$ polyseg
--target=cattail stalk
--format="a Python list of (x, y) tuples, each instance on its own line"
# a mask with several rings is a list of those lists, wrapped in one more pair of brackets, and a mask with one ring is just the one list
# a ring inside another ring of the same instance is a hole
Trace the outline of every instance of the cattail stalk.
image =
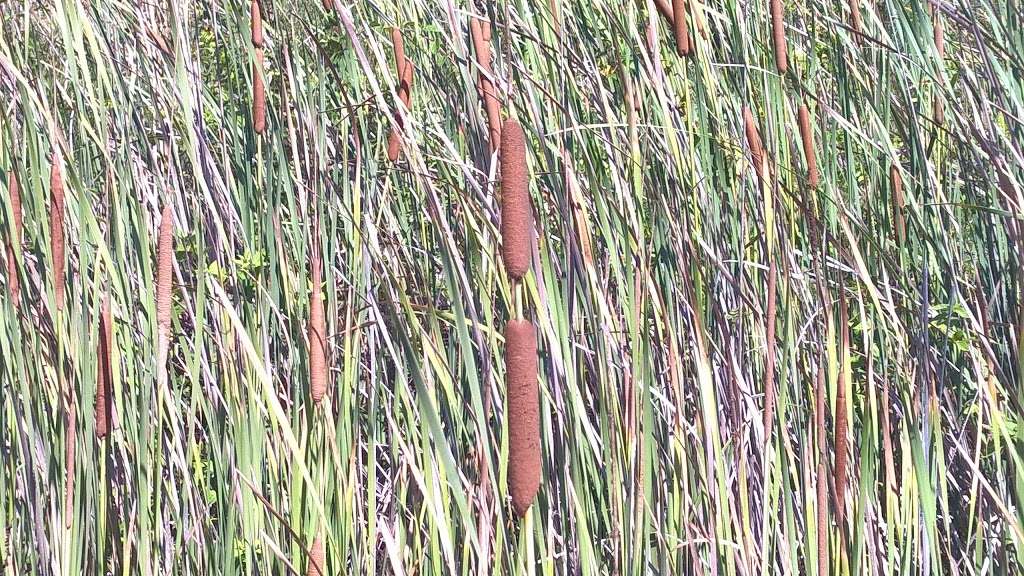
[(690, 36), (687, 23), (686, 12), (686, 0), (672, 0), (673, 26), (678, 55), (685, 57), (690, 53)]
[(769, 264), (767, 284), (766, 339), (766, 356), (764, 380), (765, 392), (765, 397), (763, 419), (763, 425), (766, 443), (771, 434), (774, 421), (775, 395), (776, 395), (774, 379), (776, 360), (776, 315), (777, 267), (776, 262), (773, 258)]
[(54, 151), (51, 169), (50, 184), (51, 188), (50, 209), (50, 240), (53, 263), (55, 300), (57, 310), (63, 309), (65, 288), (64, 284), (65, 266), (65, 244), (63, 224), (64, 205), (65, 203), (63, 182), (59, 155)]
[(105, 295), (101, 305), (100, 322), (97, 351), (97, 364), (98, 368), (95, 404), (95, 433), (98, 439), (102, 439), (106, 436), (109, 430), (111, 411), (111, 398), (113, 382), (112, 369), (112, 331), (110, 301), (109, 295)]
[(507, 469), (510, 494), (514, 511), (521, 517), (525, 516), (539, 489), (542, 469), (540, 437), (540, 420), (537, 378), (538, 373), (536, 332), (532, 322), (522, 319), (508, 320), (505, 331), (506, 347), (506, 376), (509, 446)]
[(251, 0), (251, 39), (252, 43), (255, 48), (262, 48), (264, 44), (263, 24), (260, 6), (258, 0)]
[(904, 203), (904, 199), (902, 185), (902, 178), (897, 164), (891, 164), (890, 171), (891, 197), (893, 216), (893, 221), (897, 240), (900, 246), (904, 245), (905, 241), (905, 221), (903, 213)]
[(9, 284), (10, 297), (13, 308), (17, 310), (20, 304), (20, 283), (17, 265), (17, 256), (21, 250), (22, 227), (23, 221), (19, 184), (13, 165), (8, 172), (8, 188), (13, 216), (13, 222), (7, 244), (7, 276)]
[(255, 58), (253, 66), (253, 128), (256, 133), (262, 135), (266, 127), (266, 102), (265, 85), (263, 76), (264, 60), (263, 48), (257, 48), (255, 51)]
[(847, 478), (848, 440), (847, 394), (849, 353), (850, 342), (848, 324), (849, 320), (846, 299), (839, 297), (840, 313), (841, 349), (839, 375), (835, 411), (835, 459), (834, 480), (836, 496), (836, 521), (840, 531), (844, 532), (845, 522), (845, 498)]
[(76, 473), (76, 444), (77, 440), (76, 419), (76, 407), (74, 403), (73, 395), (69, 393), (67, 399), (67, 406), (65, 414), (66, 435), (65, 454), (65, 479), (64, 508), (65, 528), (70, 528), (73, 520), (74, 504), (74, 492)]
[(803, 150), (807, 165), (807, 177), (810, 188), (816, 189), (819, 182), (819, 177), (814, 144), (813, 132), (809, 110), (806, 105), (801, 104), (798, 111), (798, 121)]
[(312, 272), (310, 307), (310, 318), (308, 328), (308, 334), (310, 350), (310, 357), (309, 362), (311, 395), (314, 403), (320, 403), (326, 393), (328, 376), (328, 368), (326, 358), (326, 326), (324, 305), (321, 293), (321, 265), (319, 256), (314, 255), (311, 262)]
[(307, 576), (327, 576), (324, 569), (325, 563), (325, 552), (322, 537), (318, 531), (309, 551), (309, 555), (307, 571)]
[(777, 68), (780, 74), (785, 74), (788, 68), (787, 42), (786, 40), (783, 7), (782, 0), (770, 0), (770, 4), (775, 60)]
[(492, 73), (490, 39), (490, 23), (485, 21), (481, 22), (474, 18), (470, 21), (471, 34), (478, 65), (480, 69), (478, 77), (478, 89), (482, 98), (483, 98), (488, 121), (489, 139), (492, 152), (498, 149), (500, 142), (500, 135), (501, 121), (499, 100), (493, 83), (490, 77)]
[(533, 233), (533, 214), (529, 196), (525, 138), (522, 127), (517, 121), (510, 119), (503, 124), (500, 159), (501, 177), (501, 219), (502, 253), (504, 265), (509, 276), (518, 280), (524, 276), (530, 265), (530, 245)]

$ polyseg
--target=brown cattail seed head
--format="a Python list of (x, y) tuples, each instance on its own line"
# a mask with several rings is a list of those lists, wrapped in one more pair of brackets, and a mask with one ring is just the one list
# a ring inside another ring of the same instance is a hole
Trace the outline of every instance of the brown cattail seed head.
[(782, 0), (770, 0), (771, 15), (775, 60), (778, 71), (782, 74), (785, 74), (788, 68), (787, 44), (785, 34), (785, 28), (783, 16), (783, 7)]
[(258, 48), (262, 48), (264, 45), (263, 24), (260, 6), (258, 0), (252, 0), (251, 5), (251, 40), (254, 47)]
[(904, 199), (902, 185), (902, 178), (897, 164), (891, 164), (890, 171), (891, 197), (893, 216), (893, 222), (897, 239), (900, 245), (904, 244), (905, 236), (905, 222), (903, 213), (904, 203)]
[(685, 57), (689, 54), (691, 42), (687, 24), (686, 11), (686, 0), (672, 0), (673, 22), (674, 32), (678, 54)]
[(802, 104), (799, 108), (798, 115), (799, 128), (808, 171), (808, 184), (812, 189), (817, 188), (819, 180), (818, 171), (814, 146), (813, 132), (810, 115), (807, 106)]
[(655, 0), (655, 4), (657, 9), (667, 21), (670, 26), (674, 26), (674, 19), (675, 21), (673, 6), (669, 2), (669, 0)]
[(743, 116), (746, 136), (751, 153), (752, 161), (755, 167), (755, 171), (759, 178), (763, 178), (764, 162), (763, 148), (755, 120), (749, 107), (743, 107)]
[(766, 330), (766, 356), (764, 382), (765, 386), (765, 404), (763, 416), (763, 426), (766, 439), (770, 437), (774, 421), (775, 398), (776, 394), (774, 383), (776, 356), (775, 342), (776, 338), (776, 324), (777, 266), (776, 262), (773, 258), (769, 265), (767, 283)]
[(64, 303), (64, 293), (65, 247), (63, 224), (64, 204), (64, 190), (59, 156), (55, 152), (52, 159), (50, 184), (51, 188), (50, 215), (51, 253), (53, 259), (54, 285), (56, 306), (58, 310), (63, 309)]
[(13, 217), (12, 225), (7, 245), (7, 276), (9, 284), (10, 297), (14, 310), (18, 309), (20, 302), (20, 285), (17, 266), (17, 255), (21, 250), (22, 224), (22, 211), (19, 185), (13, 165), (8, 172), (8, 188)]
[(860, 4), (860, 0), (850, 0), (849, 4), (852, 18), (851, 21), (851, 27), (855, 34), (857, 43), (861, 43), (861, 32), (862, 28), (861, 23)]
[(849, 337), (847, 304), (845, 298), (840, 297), (839, 301), (840, 309), (840, 319), (841, 345), (840, 366), (835, 409), (835, 457), (834, 480), (836, 499), (836, 522), (842, 531), (845, 527), (845, 498), (847, 474), (848, 443), (847, 438), (848, 425), (846, 388), (849, 377), (847, 373), (847, 365), (849, 353)]
[(109, 428), (111, 409), (111, 398), (113, 381), (112, 372), (112, 331), (110, 302), (109, 295), (105, 295), (101, 305), (97, 352), (98, 368), (95, 404), (95, 432), (97, 437), (101, 439), (107, 435)]
[(171, 306), (173, 262), (173, 227), (171, 207), (169, 203), (163, 207), (158, 240), (158, 252), (156, 288), (157, 319), (159, 331), (166, 336), (170, 334), (171, 320)]
[(325, 563), (325, 553), (322, 536), (318, 534), (315, 538), (310, 548), (307, 572), (307, 576), (327, 576), (324, 569)]
[(516, 279), (522, 279), (530, 265), (530, 245), (533, 233), (533, 216), (529, 193), (525, 138), (522, 127), (517, 121), (510, 119), (505, 122), (501, 131), (501, 216), (502, 255), (507, 274)]
[(542, 467), (540, 437), (540, 420), (537, 375), (538, 370), (536, 333), (532, 322), (521, 319), (508, 320), (505, 331), (506, 347), (506, 378), (509, 449), (507, 466), (509, 487), (513, 508), (520, 517), (525, 516), (537, 493), (541, 482)]
[(320, 290), (321, 278), (319, 257), (314, 257), (312, 264), (312, 280), (310, 304), (310, 317), (308, 329), (308, 334), (310, 349), (310, 358), (309, 362), (311, 395), (314, 402), (319, 403), (323, 398), (327, 390), (328, 370), (326, 358), (326, 326), (324, 306)]
[(253, 67), (253, 125), (254, 131), (258, 134), (263, 134), (266, 126), (266, 101), (265, 86), (263, 76), (263, 52), (262, 48), (256, 48), (256, 55)]
[(497, 150), (500, 143), (500, 130), (501, 124), (500, 107), (496, 90), (490, 78), (491, 71), (490, 24), (486, 21), (482, 23), (473, 17), (470, 24), (473, 42), (479, 68), (478, 87), (481, 96), (484, 100), (487, 117), (491, 151)]

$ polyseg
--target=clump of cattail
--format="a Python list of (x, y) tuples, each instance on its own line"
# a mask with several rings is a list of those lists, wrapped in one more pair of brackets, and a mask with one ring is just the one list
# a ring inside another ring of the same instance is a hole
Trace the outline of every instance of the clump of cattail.
[(12, 226), (7, 245), (7, 275), (12, 305), (16, 311), (20, 303), (20, 285), (17, 264), (17, 254), (21, 249), (22, 225), (22, 210), (19, 185), (13, 165), (8, 173), (8, 188), (13, 216)]
[(540, 486), (542, 464), (539, 432), (540, 420), (537, 378), (537, 350), (536, 333), (532, 322), (522, 319), (508, 320), (505, 331), (506, 347), (506, 380), (509, 440), (509, 449), (507, 466), (509, 486), (513, 508), (520, 517), (524, 516), (532, 503)]
[(50, 207), (50, 235), (51, 253), (53, 260), (54, 284), (56, 308), (59, 310), (63, 309), (64, 303), (65, 242), (63, 225), (64, 203), (64, 189), (59, 155), (55, 151), (52, 160), (50, 184), (51, 188)]
[(260, 6), (258, 0), (251, 0), (251, 40), (254, 47), (261, 48), (264, 46), (263, 25)]
[(903, 213), (904, 201), (902, 183), (902, 178), (897, 164), (892, 164), (890, 168), (891, 200), (896, 237), (900, 245), (903, 245), (905, 241), (905, 222)]
[(686, 15), (686, 0), (672, 0), (673, 26), (678, 55), (686, 57), (689, 53), (691, 44)]
[(847, 438), (848, 425), (846, 388), (849, 377), (847, 373), (847, 366), (849, 359), (849, 345), (848, 313), (846, 299), (841, 296), (839, 300), (840, 310), (840, 321), (841, 343), (840, 366), (835, 409), (835, 459), (834, 480), (836, 495), (836, 519), (841, 532), (844, 528), (845, 516), (845, 498), (847, 474), (848, 443)]
[(111, 410), (111, 396), (113, 383), (112, 372), (112, 334), (111, 313), (109, 295), (105, 295), (101, 305), (100, 322), (97, 351), (97, 364), (98, 368), (95, 404), (95, 433), (98, 439), (104, 438), (109, 430)]
[(165, 337), (169, 337), (171, 325), (171, 302), (173, 278), (173, 227), (171, 207), (169, 203), (163, 206), (158, 239), (158, 251), (156, 289), (157, 321), (160, 334)]
[(765, 405), (763, 417), (763, 424), (766, 441), (770, 437), (774, 419), (775, 397), (774, 375), (776, 360), (775, 338), (776, 334), (776, 317), (777, 267), (774, 258), (769, 264), (767, 289), (766, 335), (765, 390)]
[(265, 86), (263, 76), (264, 61), (262, 48), (255, 49), (255, 57), (253, 67), (253, 125), (254, 131), (258, 134), (263, 134), (266, 126), (266, 101)]
[(325, 563), (325, 553), (322, 536), (318, 532), (313, 542), (309, 551), (309, 555), (307, 571), (307, 576), (327, 576), (324, 569)]
[(778, 71), (782, 74), (785, 74), (788, 68), (787, 41), (786, 42), (783, 8), (782, 0), (770, 0), (770, 4), (775, 60)]
[(500, 161), (501, 173), (501, 219), (502, 253), (504, 265), (508, 274), (518, 280), (524, 276), (530, 265), (530, 244), (533, 232), (533, 214), (529, 196), (525, 138), (522, 127), (517, 121), (510, 119), (505, 121), (502, 130)]
[(807, 164), (808, 177), (808, 184), (812, 189), (817, 188), (819, 180), (818, 171), (814, 146), (813, 132), (809, 110), (806, 105), (801, 104), (798, 111), (798, 121), (803, 150)]
[[(399, 99), (406, 108), (410, 108), (411, 87), (413, 80), (413, 66), (411, 60), (405, 56), (403, 39), (399, 28), (395, 27), (392, 31), (392, 40), (394, 48), (396, 69), (399, 78), (398, 93)], [(388, 157), (391, 162), (396, 162), (401, 149), (401, 135), (398, 130), (404, 126), (401, 113), (396, 110), (395, 119), (397, 127), (392, 129), (388, 141)]]
[(484, 101), (488, 122), (490, 144), (492, 152), (498, 148), (500, 141), (500, 130), (501, 126), (500, 107), (496, 91), (490, 76), (492, 72), (491, 63), (490, 30), (489, 22), (481, 22), (473, 17), (470, 24), (475, 53), (480, 71), (478, 77), (478, 90)]
[(743, 116), (746, 136), (750, 150), (753, 163), (755, 167), (755, 171), (760, 181), (764, 178), (764, 169), (765, 171), (763, 145), (757, 127), (755, 120), (749, 107), (743, 107)]
[(308, 328), (308, 334), (310, 350), (309, 362), (311, 395), (314, 402), (319, 403), (325, 395), (327, 387), (328, 371), (326, 359), (326, 326), (324, 306), (320, 290), (321, 278), (320, 259), (314, 255), (311, 262), (312, 272), (312, 281), (310, 303), (310, 316)]

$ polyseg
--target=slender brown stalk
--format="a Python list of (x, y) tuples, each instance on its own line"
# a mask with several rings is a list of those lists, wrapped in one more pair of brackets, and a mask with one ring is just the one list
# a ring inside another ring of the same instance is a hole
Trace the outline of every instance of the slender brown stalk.
[(265, 85), (263, 77), (264, 61), (263, 49), (258, 47), (255, 51), (255, 58), (253, 66), (253, 125), (254, 131), (258, 134), (264, 134), (266, 126), (266, 96)]
[(776, 313), (777, 267), (776, 262), (773, 258), (769, 264), (767, 288), (767, 308), (765, 321), (766, 335), (766, 356), (764, 380), (765, 394), (763, 421), (763, 425), (766, 443), (772, 432), (774, 420), (775, 398), (776, 394), (774, 378), (776, 361)]
[(490, 28), (489, 22), (482, 22), (472, 17), (470, 24), (475, 53), (477, 58), (477, 63), (480, 69), (478, 76), (478, 89), (483, 99), (488, 120), (489, 140), (492, 152), (498, 149), (500, 142), (500, 131), (501, 127), (500, 106), (496, 90), (491, 79), (492, 69), (491, 65)]
[(525, 138), (521, 125), (517, 121), (510, 119), (503, 124), (500, 164), (501, 170), (501, 226), (503, 262), (507, 272), (512, 278), (521, 279), (528, 270), (530, 263), (530, 245), (533, 233), (533, 216), (529, 193)]
[(13, 309), (18, 310), (20, 303), (20, 282), (17, 264), (17, 258), (21, 250), (22, 227), (23, 219), (19, 185), (13, 165), (8, 173), (8, 188), (13, 217), (13, 222), (6, 248), (7, 266), (7, 276), (9, 284), (9, 293)]
[(112, 371), (112, 331), (110, 301), (109, 295), (105, 295), (102, 302), (101, 307), (97, 352), (97, 382), (95, 404), (95, 433), (98, 439), (104, 438), (109, 430), (111, 411), (111, 398), (113, 382)]
[(801, 104), (798, 113), (798, 121), (801, 137), (803, 150), (807, 164), (808, 178), (808, 184), (813, 189), (817, 188), (819, 181), (818, 167), (817, 167), (812, 125), (809, 111), (806, 105)]
[(845, 499), (847, 476), (848, 443), (847, 388), (849, 377), (847, 370), (850, 343), (848, 326), (849, 320), (846, 298), (842, 294), (839, 299), (841, 344), (840, 365), (835, 411), (835, 459), (834, 480), (836, 496), (836, 522), (842, 534), (845, 530)]
[(321, 264), (319, 256), (315, 255), (311, 260), (311, 277), (310, 317), (308, 329), (310, 352), (309, 362), (311, 395), (314, 403), (320, 403), (326, 393), (328, 377), (328, 369), (326, 357), (326, 325), (324, 305), (321, 293)]
[(524, 517), (537, 494), (541, 482), (542, 468), (540, 437), (540, 420), (537, 378), (538, 373), (536, 332), (532, 322), (522, 319), (508, 320), (505, 331), (506, 347), (506, 380), (509, 447), (507, 468), (509, 488), (513, 507), (517, 515)]
[(59, 156), (55, 150), (52, 159), (50, 185), (51, 189), (50, 206), (50, 236), (51, 253), (53, 260), (53, 275), (56, 307), (58, 311), (63, 309), (65, 288), (64, 284), (65, 274), (65, 244), (63, 224), (64, 205), (65, 203), (63, 182)]
[(770, 4), (775, 60), (778, 71), (782, 74), (785, 74), (788, 68), (787, 43), (785, 33), (784, 14), (782, 0), (770, 0)]
[(891, 164), (890, 171), (891, 197), (893, 216), (893, 221), (897, 240), (899, 245), (903, 246), (905, 242), (905, 220), (903, 212), (904, 206), (904, 199), (902, 185), (902, 179), (899, 168), (896, 164)]
[(687, 23), (686, 12), (686, 0), (672, 0), (673, 22), (672, 21), (676, 43), (677, 51), (680, 56), (687, 56), (690, 52), (691, 41)]
[(264, 44), (263, 24), (260, 6), (258, 0), (251, 0), (251, 40), (254, 47), (258, 48), (262, 48)]

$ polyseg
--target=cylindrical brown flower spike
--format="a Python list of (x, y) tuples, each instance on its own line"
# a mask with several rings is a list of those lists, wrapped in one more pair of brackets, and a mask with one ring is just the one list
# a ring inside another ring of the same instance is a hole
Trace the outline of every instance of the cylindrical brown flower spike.
[(905, 233), (905, 222), (903, 213), (904, 201), (902, 186), (902, 177), (896, 164), (892, 164), (890, 168), (891, 198), (894, 226), (897, 239), (900, 245), (904, 245)]
[(258, 134), (263, 134), (266, 126), (266, 101), (265, 86), (263, 76), (263, 48), (257, 48), (255, 54), (255, 59), (253, 67), (253, 125), (254, 131)]
[(324, 570), (325, 562), (325, 553), (322, 536), (318, 534), (315, 538), (311, 546), (307, 570), (307, 576), (327, 576)]
[(847, 371), (847, 364), (850, 346), (848, 325), (849, 319), (846, 299), (842, 295), (839, 299), (840, 313), (839, 327), (841, 335), (840, 365), (835, 408), (835, 429), (834, 433), (835, 455), (834, 482), (836, 497), (836, 522), (841, 532), (845, 532), (845, 496), (847, 484), (848, 446), (847, 434), (848, 430), (847, 403), (847, 394), (846, 389), (849, 378)]
[(500, 129), (501, 125), (500, 108), (496, 90), (490, 78), (491, 71), (490, 25), (487, 21), (481, 22), (473, 17), (470, 24), (473, 42), (479, 68), (478, 85), (480, 96), (484, 99), (485, 109), (487, 116), (491, 151), (497, 150), (500, 144)]
[(171, 207), (169, 203), (164, 205), (162, 213), (158, 239), (158, 252), (156, 286), (157, 319), (159, 332), (165, 337), (169, 337), (171, 325), (171, 310), (173, 275), (173, 227)]
[(787, 44), (785, 34), (785, 29), (783, 15), (783, 7), (782, 0), (770, 0), (770, 4), (775, 58), (777, 69), (781, 74), (785, 74), (788, 68)]
[(816, 157), (814, 147), (813, 131), (809, 111), (806, 105), (801, 104), (798, 113), (798, 120), (803, 149), (807, 164), (808, 176), (808, 184), (813, 189), (817, 188), (819, 180), (818, 170), (816, 162)]
[(13, 224), (7, 244), (7, 276), (9, 284), (10, 297), (14, 310), (18, 309), (20, 302), (20, 284), (17, 266), (17, 255), (21, 250), (22, 224), (22, 211), (19, 185), (13, 166), (8, 171), (8, 188), (13, 216)]
[(264, 44), (262, 16), (260, 6), (258, 0), (252, 0), (251, 5), (251, 40), (254, 47), (258, 48), (262, 48)]
[(533, 215), (529, 193), (525, 138), (522, 127), (517, 121), (510, 119), (503, 124), (500, 159), (501, 175), (501, 219), (502, 253), (504, 265), (509, 276), (520, 280), (526, 273), (530, 264), (530, 245), (533, 233)]
[(328, 371), (326, 356), (326, 326), (324, 306), (320, 290), (321, 278), (319, 257), (314, 257), (311, 264), (312, 268), (312, 281), (310, 303), (310, 318), (308, 328), (308, 334), (310, 350), (309, 363), (311, 396), (315, 404), (323, 399), (327, 389)]
[(95, 406), (95, 433), (98, 439), (104, 438), (109, 430), (111, 410), (111, 396), (113, 383), (112, 370), (112, 332), (111, 315), (109, 295), (105, 295), (101, 307), (97, 352), (98, 367)]
[(765, 169), (763, 147), (756, 123), (749, 107), (743, 107), (743, 116), (746, 136), (751, 153), (752, 161), (755, 167), (755, 171), (758, 176), (759, 180), (763, 179)]
[(64, 190), (59, 156), (55, 151), (52, 158), (50, 185), (51, 189), (50, 210), (51, 253), (53, 260), (54, 284), (56, 308), (60, 311), (64, 306), (64, 293), (65, 247), (63, 223), (64, 203)]
[[(399, 28), (395, 27), (392, 31), (392, 40), (394, 49), (396, 69), (399, 80), (397, 90), (399, 99), (406, 108), (410, 109), (411, 95), (411, 87), (413, 80), (413, 66), (411, 60), (405, 56), (403, 39)], [(390, 163), (397, 161), (401, 148), (401, 134), (397, 128), (392, 128), (389, 135), (387, 152)], [(395, 119), (398, 129), (405, 126), (400, 112), (396, 108)]]
[(673, 24), (674, 32), (678, 54), (685, 57), (689, 54), (691, 42), (687, 24), (686, 11), (686, 0), (672, 0)]
[(508, 320), (505, 331), (506, 347), (506, 382), (509, 447), (507, 468), (509, 489), (514, 510), (521, 517), (525, 516), (540, 487), (542, 471), (540, 436), (540, 418), (537, 376), (538, 372), (536, 332), (532, 322), (522, 319)]

